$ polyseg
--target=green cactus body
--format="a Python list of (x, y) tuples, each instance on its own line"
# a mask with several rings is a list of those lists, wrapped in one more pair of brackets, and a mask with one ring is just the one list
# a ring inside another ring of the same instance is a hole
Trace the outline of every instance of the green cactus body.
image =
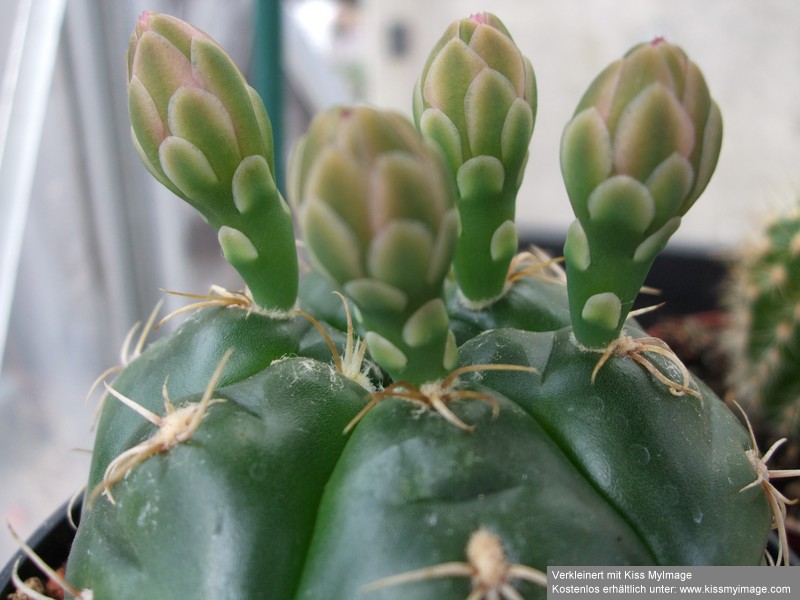
[[(512, 562), (543, 567), (557, 555), (562, 564), (652, 564), (655, 558), (624, 517), (598, 491), (540, 424), (513, 402), (492, 391), (500, 406), (498, 417), (493, 417), (491, 406), (479, 400), (462, 400), (453, 407), (464, 420), (477, 425), (474, 433), (461, 432), (434, 413), (421, 414), (404, 400), (386, 401), (365, 417), (342, 455), (323, 498), (307, 564), (297, 598), (467, 598), (470, 592), (470, 579), (451, 577), (382, 589), (360, 596), (360, 588), (394, 574), (462, 559), (470, 534), (483, 526), (501, 536)], [(545, 598), (545, 590), (523, 582), (517, 588), (525, 598)], [(583, 531), (580, 544), (575, 544), (575, 530)]]
[[(329, 365), (311, 359), (289, 358), (277, 361), (253, 377), (217, 391), (201, 427), (190, 440), (149, 458), (113, 487), (114, 505), (105, 497), (97, 497), (83, 513), (81, 527), (73, 545), (68, 577), (78, 586), (92, 589), (96, 598), (290, 598), (303, 567), (321, 493), (346, 441), (342, 430), (368, 399), (366, 390), (333, 371)], [(136, 430), (140, 440), (151, 436), (153, 427), (147, 423)], [(176, 401), (176, 405), (198, 401), (197, 396)]]
[(758, 414), (771, 428), (781, 435), (793, 435), (800, 432), (798, 413), (800, 406), (800, 363), (798, 351), (800, 347), (800, 329), (798, 325), (800, 298), (800, 218), (796, 209), (773, 220), (763, 228), (760, 239), (742, 252), (733, 263), (726, 302), (731, 314), (731, 322), (726, 333), (725, 347), (731, 359), (731, 383), (739, 399)]
[[(114, 382), (114, 389), (134, 400), (145, 409), (156, 412), (163, 410), (165, 388), (171, 398), (179, 398), (202, 392), (227, 350), (234, 349), (220, 383), (224, 386), (241, 381), (261, 371), (273, 361), (286, 356), (304, 356), (329, 361), (330, 351), (305, 319), (298, 317), (290, 319), (274, 319), (240, 308), (206, 308), (197, 312), (171, 335), (156, 342), (124, 369)], [(99, 423), (89, 482), (89, 491), (98, 484), (109, 462), (133, 443), (142, 422), (142, 417), (111, 398), (106, 398)]]
[[(540, 373), (507, 375), (497, 371), (476, 377), (475, 388), (488, 392), (499, 402), (499, 415), (493, 418), (491, 406), (479, 400), (462, 400), (453, 407), (465, 421), (478, 425), (473, 433), (458, 431), (434, 413), (419, 413), (405, 401), (385, 401), (364, 419), (342, 454), (323, 499), (298, 598), (358, 597), (359, 588), (388, 576), (458, 559), (472, 531), (485, 526), (501, 536), (513, 561), (543, 567), (554, 559), (563, 564), (759, 564), (771, 521), (770, 508), (761, 490), (738, 491), (753, 480), (748, 433), (719, 399), (703, 387), (703, 398), (674, 396), (631, 361), (615, 358), (593, 386), (590, 376), (598, 355), (577, 346), (569, 329), (540, 333), (512, 329), (488, 331), (460, 347), (463, 364), (515, 364), (535, 366)], [(376, 590), (375, 598), (465, 598), (471, 586), (465, 578), (450, 577)], [(517, 588), (527, 598), (545, 598), (546, 591), (518, 581)], [(747, 514), (747, 526), (738, 520)]]
[[(613, 357), (592, 383), (591, 376), (599, 355), (578, 345), (569, 328), (550, 333), (532, 333), (515, 330), (496, 330), (476, 337), (461, 348), (461, 360), (474, 363), (489, 362), (533, 365), (539, 369), (539, 376), (486, 373), (480, 381), (515, 401), (535, 419), (591, 484), (626, 520), (659, 564), (758, 564), (772, 516), (763, 493), (741, 489), (753, 480), (752, 466), (746, 453), (752, 447), (746, 430), (721, 401), (700, 383), (701, 398), (687, 394), (676, 396), (633, 361), (624, 357)], [(669, 372), (673, 365), (653, 355), (652, 359), (657, 368)], [(747, 514), (747, 526), (737, 520)], [(640, 338), (638, 329), (626, 332)]]
[(535, 277), (524, 277), (508, 286), (503, 296), (488, 306), (478, 309), (466, 306), (462, 300), (457, 285), (449, 286), (447, 290), (447, 303), (452, 329), (459, 345), (484, 331), (511, 327), (528, 331), (551, 331), (570, 325), (570, 317), (567, 290), (564, 283), (556, 280), (545, 280)]
[[(782, 500), (769, 482), (769, 473), (747, 429), (660, 341), (648, 338), (625, 316), (650, 262), (709, 178), (718, 150), (719, 122), (698, 73), (681, 52), (660, 42), (629, 53), (635, 86), (612, 68), (590, 90), (564, 135), (561, 163), (577, 219), (567, 238), (567, 283), (534, 278), (511, 262), (503, 266), (503, 294), (481, 307), (464, 301), (464, 276), (449, 277), (464, 238), (456, 179), (474, 156), (453, 172), (449, 151), (424, 136), (438, 117), (421, 115), (422, 133), (399, 114), (363, 106), (333, 108), (316, 117), (291, 157), (290, 195), (313, 271), (302, 279), (295, 313), (275, 305), (202, 309), (171, 335), (146, 350), (119, 375), (103, 409), (81, 522), (66, 571), (70, 584), (92, 591), (93, 600), (215, 598), (232, 600), (362, 598), (442, 599), (546, 598), (546, 565), (760, 564), (772, 525), (782, 531)], [(484, 15), (445, 35), (452, 69), (478, 65), (462, 47), (480, 31), (514, 50), (509, 37)], [(504, 120), (516, 145), (520, 174), (532, 125), (532, 119)], [(667, 106), (667, 150), (627, 143), (660, 126)], [(185, 69), (152, 77), (139, 73), (156, 98), (162, 85), (171, 97)], [(169, 30), (160, 32), (180, 53), (206, 39), (194, 32), (187, 39)], [(370, 357), (382, 371), (367, 379), (357, 333), (365, 339)], [(168, 186), (175, 184), (168, 172), (145, 151), (147, 166)], [(292, 308), (299, 280), (292, 266), (283, 275)], [(280, 287), (279, 269), (247, 282)], [(604, 92), (610, 76), (624, 112)], [(185, 33), (185, 24), (150, 18)], [(685, 82), (698, 96), (675, 94)], [(636, 85), (657, 80), (642, 97)], [(626, 171), (640, 157), (645, 170)]]

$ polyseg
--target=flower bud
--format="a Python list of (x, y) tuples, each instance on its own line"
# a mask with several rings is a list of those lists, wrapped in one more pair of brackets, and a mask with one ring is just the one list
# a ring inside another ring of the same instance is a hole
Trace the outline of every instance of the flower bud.
[(461, 214), (462, 227), (455, 267), (460, 289), (469, 301), (477, 305), (492, 302), (502, 294), (510, 262), (517, 250), (517, 233), (514, 223), (516, 194), (520, 186), (534, 124), (536, 108), (536, 82), (531, 64), (515, 44), (503, 23), (491, 13), (481, 13), (452, 23), (432, 51), (415, 88), (413, 103), (414, 118), (420, 132), (434, 141), (442, 148), (458, 188), (458, 207)]
[(163, 185), (195, 207), (216, 231), (225, 257), (241, 274), (258, 305), (265, 309), (287, 311), (293, 307), (297, 291), (297, 261), (291, 215), (275, 184), (271, 125), (263, 103), (224, 50), (205, 33), (173, 16), (144, 12), (140, 18), (130, 39), (128, 51), (128, 101), (133, 141), (146, 167)]
[(528, 145), (532, 134), (536, 108), (536, 83), (531, 64), (515, 44), (503, 23), (491, 13), (480, 13), (451, 24), (432, 51), (415, 88), (413, 105), (415, 122), (422, 133), (436, 140), (443, 149), (454, 175), (471, 159), (482, 155), (497, 158), (502, 177), (510, 176), (517, 185), (516, 179), (527, 157)]
[(608, 66), (593, 82), (581, 100), (562, 138), (561, 162), (565, 181), (575, 213), (582, 222), (589, 217), (591, 195), (601, 183), (614, 179), (627, 185), (641, 184), (642, 204), (634, 210), (642, 215), (635, 226), (643, 231), (657, 230), (671, 218), (685, 214), (706, 186), (715, 168), (721, 145), (722, 123), (719, 108), (711, 98), (705, 81), (699, 69), (680, 48), (659, 38), (636, 46), (621, 59)]
[[(420, 136), (411, 123), (398, 114), (365, 107), (339, 107), (318, 115), (292, 154), (290, 165), (290, 198), (296, 209), (307, 250), (314, 265), (341, 286), (359, 308), (367, 332), (366, 338), (374, 360), (402, 379), (424, 381), (454, 366), (454, 341), (450, 340), (447, 314), (442, 298), (443, 282), (451, 263), (459, 228), (452, 184), (439, 150)], [(434, 365), (412, 366), (420, 351), (433, 343), (439, 356)]]
[(271, 177), (274, 171), (271, 125), (261, 100), (223, 49), (206, 34), (185, 22), (167, 15), (145, 12), (141, 16), (131, 37), (128, 50), (128, 96), (133, 138), (143, 160), (153, 175), (172, 191), (198, 208), (213, 224), (235, 207), (229, 202), (234, 175), (242, 160), (251, 156), (262, 156)]
[(565, 247), (571, 307), (576, 335), (586, 345), (599, 346), (615, 338), (619, 331), (653, 261), (680, 224), (681, 218), (704, 190), (716, 166), (721, 144), (722, 123), (719, 109), (711, 97), (700, 70), (681, 49), (658, 38), (649, 43), (639, 44), (604, 70), (589, 87), (562, 135), (561, 164), (566, 187), (577, 219), (570, 229)]

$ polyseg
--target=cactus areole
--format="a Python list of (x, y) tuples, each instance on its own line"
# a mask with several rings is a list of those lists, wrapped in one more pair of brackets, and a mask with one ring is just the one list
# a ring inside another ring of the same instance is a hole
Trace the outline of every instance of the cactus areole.
[(562, 168), (577, 220), (568, 234), (566, 287), (560, 267), (534, 251), (517, 255), (512, 203), (523, 170), (535, 111), (534, 72), (496, 16), (483, 14), (452, 24), (432, 52), (414, 96), (415, 123), (398, 114), (366, 106), (334, 107), (316, 117), (290, 158), (289, 199), (311, 270), (299, 279), (292, 220), (274, 185), (270, 124), (260, 101), (215, 41), (172, 16), (146, 14), (136, 27), (129, 53), (129, 97), (134, 140), (152, 175), (199, 210), (218, 233), (224, 255), (244, 278), (245, 292), (217, 290), (187, 309), (191, 314), (173, 334), (129, 352), (104, 398), (81, 521), (67, 566), (68, 596), (98, 600), (156, 599), (546, 598), (546, 565), (754, 565), (764, 563), (767, 534), (781, 523), (782, 502), (746, 426), (660, 342), (624, 320), (648, 267), (711, 176), (719, 147), (720, 117), (699, 72), (682, 51), (666, 42), (641, 45), (605, 70), (589, 89), (563, 134)]

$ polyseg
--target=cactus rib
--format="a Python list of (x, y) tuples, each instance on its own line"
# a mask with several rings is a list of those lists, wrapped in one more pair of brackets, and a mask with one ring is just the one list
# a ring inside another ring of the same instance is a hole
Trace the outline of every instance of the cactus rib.
[(370, 401), (354, 418), (345, 429), (345, 433), (349, 432), (359, 421), (383, 399), (392, 398), (400, 398), (412, 401), (439, 414), (452, 425), (461, 430), (469, 432), (474, 431), (474, 426), (466, 424), (448, 408), (447, 403), (454, 400), (469, 398), (478, 399), (486, 402), (492, 406), (493, 415), (497, 416), (499, 405), (496, 398), (488, 393), (458, 388), (458, 378), (465, 374), (481, 371), (520, 371), (532, 373), (538, 373), (537, 369), (525, 366), (508, 364), (478, 364), (476, 365), (467, 365), (454, 369), (442, 380), (428, 382), (419, 387), (407, 382), (396, 382), (381, 391), (374, 393)]
[(366, 341), (356, 337), (348, 301), (340, 292), (334, 291), (341, 301), (344, 308), (347, 327), (344, 354), (341, 354), (321, 322), (308, 312), (295, 308), (294, 313), (308, 320), (317, 330), (323, 338), (331, 352), (335, 371), (354, 381), (369, 391), (374, 391), (374, 386), (369, 378), (368, 369), (364, 364), (367, 347)]
[(192, 303), (177, 309), (168, 314), (158, 322), (157, 327), (161, 326), (179, 315), (210, 307), (239, 307), (249, 312), (255, 309), (256, 307), (251, 297), (245, 292), (240, 292), (230, 291), (216, 285), (212, 285), (209, 294), (197, 294), (168, 290), (161, 290), (166, 293), (175, 296), (197, 300), (197, 302)]

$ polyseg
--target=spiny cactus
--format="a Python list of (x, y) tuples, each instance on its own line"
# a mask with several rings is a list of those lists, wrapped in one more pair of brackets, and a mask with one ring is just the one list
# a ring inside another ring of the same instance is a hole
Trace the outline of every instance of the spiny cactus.
[[(459, 247), (476, 242), (476, 255), (485, 252), (485, 232), (468, 232), (470, 193), (482, 183), (477, 171), (519, 180), (533, 121), (532, 71), (497, 18), (489, 14), (460, 21), (449, 28), (421, 79), (417, 126), (395, 113), (365, 106), (335, 107), (317, 116), (291, 156), (290, 195), (315, 273), (305, 276), (298, 310), (294, 247), (285, 240), (286, 212), (274, 188), (264, 115), (249, 89), (207, 36), (172, 18), (149, 14), (139, 23), (131, 49), (131, 116), (145, 163), (156, 177), (205, 212), (234, 267), (253, 257), (241, 272), (254, 296), (223, 291), (198, 303), (188, 322), (132, 359), (109, 388), (99, 425), (82, 517), (67, 567), (67, 579), (83, 599), (284, 598), (544, 598), (547, 564), (760, 564), (771, 527), (781, 528), (785, 499), (777, 493), (750, 431), (657, 340), (649, 339), (625, 316), (650, 262), (711, 176), (719, 144), (720, 118), (698, 71), (679, 49), (662, 41), (636, 48), (600, 76), (565, 129), (561, 165), (578, 219), (567, 240), (569, 305), (563, 283), (533, 277), (534, 252), (512, 260), (476, 259), (471, 276), (459, 267)], [(482, 272), (501, 279), (500, 294), (487, 304), (456, 300)], [(203, 70), (223, 64), (239, 98), (231, 105)], [(511, 238), (511, 215), (487, 228), (503, 249)], [(258, 137), (259, 148), (234, 150), (233, 131)], [(347, 297), (341, 311), (331, 307), (331, 289)], [(238, 178), (247, 161), (260, 165)], [(468, 110), (449, 110), (468, 97)], [(447, 72), (471, 74), (448, 82)], [(481, 124), (469, 111), (481, 106)]]
[(725, 337), (724, 347), (731, 360), (730, 383), (740, 401), (753, 410), (776, 434), (797, 436), (800, 431), (800, 212), (795, 208), (772, 219), (759, 231), (759, 236), (733, 259), (725, 301), (730, 312), (731, 322)]

